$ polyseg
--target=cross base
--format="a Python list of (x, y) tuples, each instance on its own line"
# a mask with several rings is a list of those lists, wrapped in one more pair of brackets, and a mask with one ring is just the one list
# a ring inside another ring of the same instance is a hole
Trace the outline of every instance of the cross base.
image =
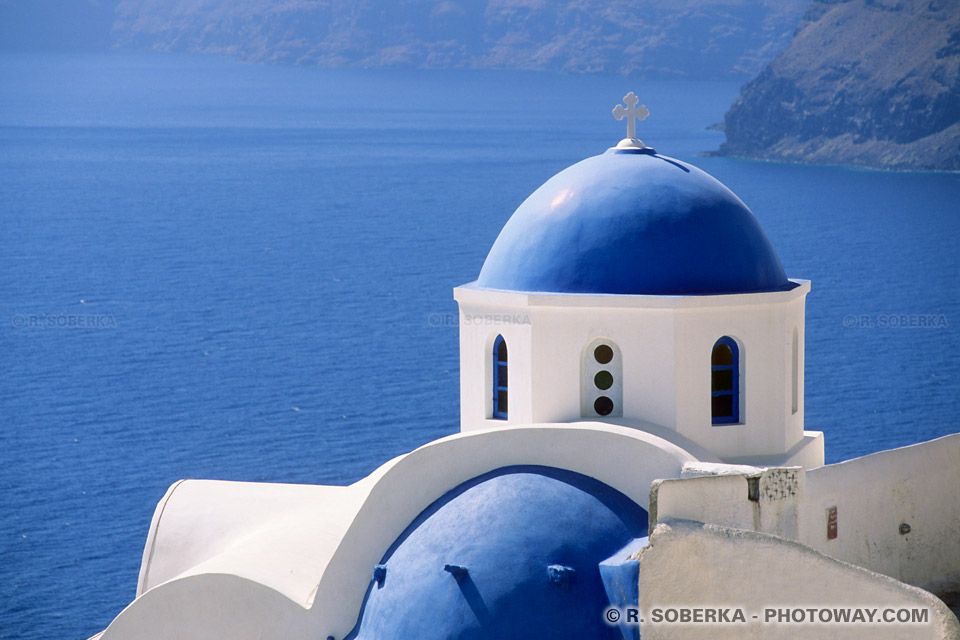
[(623, 138), (616, 146), (616, 148), (641, 148), (639, 149), (646, 148), (646, 145), (640, 140), (636, 138)]

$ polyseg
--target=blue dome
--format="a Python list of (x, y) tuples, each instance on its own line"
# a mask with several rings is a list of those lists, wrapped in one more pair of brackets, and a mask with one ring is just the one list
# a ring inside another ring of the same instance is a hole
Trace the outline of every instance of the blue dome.
[(482, 287), (517, 291), (602, 294), (700, 295), (784, 290), (791, 288), (774, 248), (752, 213), (738, 197), (713, 177), (691, 165), (657, 154), (651, 149), (614, 149), (580, 162), (558, 173), (526, 199), (505, 225), (487, 257), (476, 284)]
[(507, 467), (478, 477), (452, 490), (418, 516), (386, 554), (367, 595), (356, 631), (349, 637), (361, 640), (524, 640), (547, 637), (555, 640), (620, 639), (620, 632), (602, 621), (608, 602), (598, 565), (647, 531), (647, 512), (621, 493), (596, 480), (573, 472), (537, 466)]

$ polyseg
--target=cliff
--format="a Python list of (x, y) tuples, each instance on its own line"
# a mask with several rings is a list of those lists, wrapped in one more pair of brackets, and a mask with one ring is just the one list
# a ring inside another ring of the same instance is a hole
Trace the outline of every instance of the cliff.
[(689, 78), (750, 78), (786, 46), (808, 0), (679, 0), (669, 3), (646, 0), (397, 0), (392, 2), (369, 0), (120, 0), (114, 31), (118, 44), (124, 47), (231, 55), (249, 61), (339, 67), (502, 68)]
[(790, 46), (773, 60), (742, 92), (725, 117), (726, 142), (717, 153), (723, 155), (770, 160), (909, 170), (960, 170), (960, 0), (814, 0), (801, 20)]

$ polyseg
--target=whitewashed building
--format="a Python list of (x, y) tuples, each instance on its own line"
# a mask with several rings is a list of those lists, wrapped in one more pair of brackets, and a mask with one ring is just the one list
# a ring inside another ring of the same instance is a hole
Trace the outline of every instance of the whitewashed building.
[[(536, 190), (513, 214), (490, 251), (477, 280), (454, 289), (460, 307), (461, 431), (388, 462), (370, 476), (348, 487), (279, 485), (187, 480), (172, 486), (157, 508), (145, 547), (136, 598), (99, 637), (103, 640), (178, 638), (276, 640), (549, 638), (554, 639), (811, 637), (960, 638), (957, 620), (929, 590), (960, 591), (960, 435), (825, 467), (823, 434), (804, 430), (804, 303), (811, 283), (786, 277), (776, 252), (751, 212), (730, 190), (696, 167), (659, 154), (635, 138), (634, 121), (647, 113), (631, 93), (613, 113), (629, 120), (628, 137), (613, 148), (562, 171)], [(860, 625), (815, 619), (823, 628), (764, 617), (800, 605), (813, 609), (926, 611), (924, 619)], [(713, 621), (677, 625), (650, 616), (657, 609), (699, 611)]]

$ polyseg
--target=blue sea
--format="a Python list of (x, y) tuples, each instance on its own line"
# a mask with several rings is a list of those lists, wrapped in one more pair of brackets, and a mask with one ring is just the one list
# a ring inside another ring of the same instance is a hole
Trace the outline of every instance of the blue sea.
[(508, 72), (337, 71), (249, 65), (211, 57), (117, 53), (0, 55), (0, 594), (0, 637), (12, 639), (84, 639), (104, 628), (134, 595), (142, 548), (155, 504), (179, 478), (346, 484), (355, 481), (388, 459), (458, 429), (458, 333), (452, 287), (474, 280), (501, 226), (524, 198), (552, 174), (619, 141), (624, 130), (609, 111), (631, 89), (653, 113), (637, 134), (661, 153), (696, 164), (728, 185), (751, 207), (777, 248), (788, 275), (813, 280), (807, 305), (806, 418), (808, 428), (825, 431), (828, 462), (960, 432), (960, 174), (891, 173), (698, 157), (722, 143), (724, 134), (709, 130), (739, 93), (736, 83), (663, 81)]

